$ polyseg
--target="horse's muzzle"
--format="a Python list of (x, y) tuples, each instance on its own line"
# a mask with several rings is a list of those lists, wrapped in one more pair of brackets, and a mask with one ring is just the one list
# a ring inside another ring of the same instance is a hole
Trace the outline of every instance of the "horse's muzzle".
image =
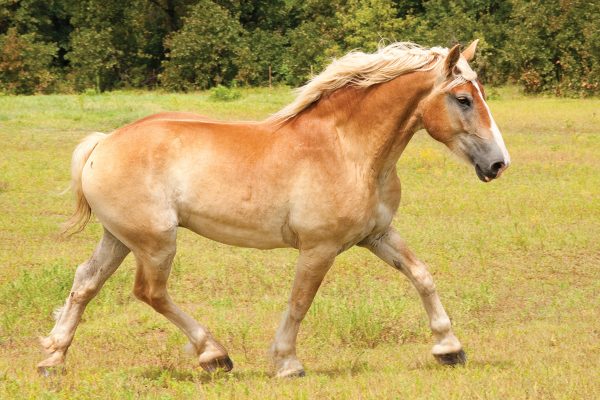
[(479, 164), (475, 164), (476, 173), (480, 180), (484, 182), (489, 182), (494, 179), (498, 178), (507, 167), (507, 165), (502, 161), (496, 161), (486, 168), (482, 168)]

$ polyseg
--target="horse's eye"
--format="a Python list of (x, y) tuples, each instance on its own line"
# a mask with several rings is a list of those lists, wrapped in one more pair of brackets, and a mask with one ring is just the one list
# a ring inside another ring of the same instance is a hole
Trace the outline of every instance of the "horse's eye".
[(457, 100), (461, 105), (469, 107), (471, 105), (471, 101), (468, 97), (460, 96), (456, 98)]

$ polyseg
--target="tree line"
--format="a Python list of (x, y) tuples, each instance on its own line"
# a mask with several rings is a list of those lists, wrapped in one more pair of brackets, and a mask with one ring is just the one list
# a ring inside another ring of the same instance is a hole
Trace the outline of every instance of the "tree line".
[(161, 88), (178, 91), (205, 89), (218, 85), (265, 85), (271, 82), (295, 86), (301, 84), (328, 64), (331, 59), (353, 49), (373, 52), (382, 41), (411, 41), (426, 46), (465, 44), (478, 37), (480, 41), (475, 67), (484, 82), (494, 84), (517, 83), (530, 93), (549, 92), (561, 95), (586, 96), (600, 93), (600, 2), (585, 0), (460, 0), (456, 1), (428, 0), (132, 0), (0, 0), (0, 93), (22, 94), (83, 91), (89, 89), (100, 91), (124, 88)]

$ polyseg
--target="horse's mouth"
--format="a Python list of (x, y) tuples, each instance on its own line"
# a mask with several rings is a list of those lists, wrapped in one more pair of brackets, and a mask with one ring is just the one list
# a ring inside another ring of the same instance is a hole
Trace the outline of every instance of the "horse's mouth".
[(484, 182), (489, 182), (495, 178), (498, 176), (493, 176), (493, 177), (486, 175), (483, 171), (479, 166), (477, 163), (475, 166), (476, 173), (479, 179)]

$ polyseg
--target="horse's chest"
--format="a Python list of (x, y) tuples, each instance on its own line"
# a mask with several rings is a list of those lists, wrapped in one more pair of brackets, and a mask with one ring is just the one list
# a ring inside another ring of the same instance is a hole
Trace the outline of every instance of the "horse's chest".
[(374, 225), (374, 229), (382, 229), (387, 227), (390, 225), (395, 214), (396, 208), (392, 205), (388, 203), (383, 201), (379, 201), (376, 205), (373, 213)]
[(368, 233), (385, 230), (391, 223), (399, 205), (400, 199), (400, 182), (395, 174), (378, 187), (375, 197), (374, 205), (372, 211), (372, 231)]
[(387, 229), (391, 223), (396, 212), (399, 201), (399, 197), (381, 196), (381, 191), (376, 191), (362, 201), (355, 203), (349, 209), (347, 217), (343, 219), (347, 222), (345, 230), (350, 236), (346, 239), (350, 242), (357, 242), (374, 232), (378, 232)]

